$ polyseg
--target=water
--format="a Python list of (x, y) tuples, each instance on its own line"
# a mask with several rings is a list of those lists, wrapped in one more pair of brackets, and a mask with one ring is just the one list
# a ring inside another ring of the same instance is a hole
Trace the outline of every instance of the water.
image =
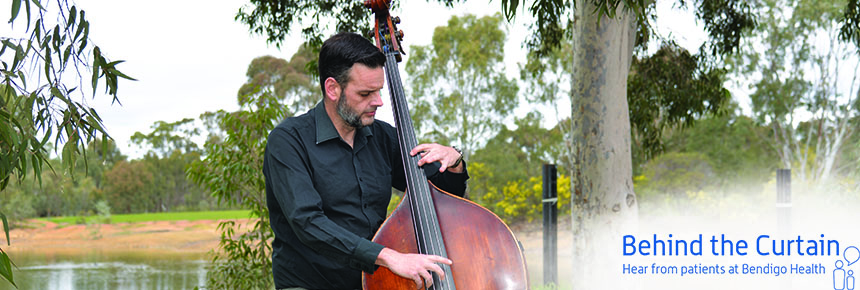
[[(199, 286), (203, 289), (206, 279), (206, 269), (208, 262), (203, 254), (181, 254), (148, 250), (141, 251), (108, 252), (93, 250), (84, 250), (76, 249), (65, 251), (39, 252), (17, 252), (9, 253), (13, 261), (18, 267), (14, 272), (14, 279), (20, 289), (72, 290), (83, 289), (90, 290), (109, 289), (126, 290), (149, 289), (192, 289)], [(16, 289), (5, 281), (0, 281), (0, 290)]]

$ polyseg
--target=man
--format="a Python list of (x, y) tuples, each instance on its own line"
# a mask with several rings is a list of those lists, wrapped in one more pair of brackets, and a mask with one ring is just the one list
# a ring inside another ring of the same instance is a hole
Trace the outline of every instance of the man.
[[(372, 273), (380, 266), (386, 267), (396, 274), (412, 280), (420, 287), (425, 280), (432, 284), (431, 272), (444, 275), (438, 263), (451, 264), (450, 260), (438, 256), (400, 253), (369, 241), (384, 221), (392, 187), (404, 191), (406, 185), (400, 151), (394, 127), (384, 122), (375, 120), (376, 109), (384, 104), (380, 92), (384, 83), (384, 55), (366, 39), (356, 34), (342, 32), (325, 41), (319, 55), (320, 84), (324, 97), (318, 105), (301, 116), (286, 119), (269, 134), (264, 162), (267, 199), (273, 232), (273, 273), (276, 289), (361, 289), (361, 271)], [(425, 173), (434, 184), (453, 194), (463, 195), (468, 177), (461, 153), (454, 148), (435, 144), (420, 144), (410, 151), (410, 155), (422, 154), (418, 165), (423, 165)]]

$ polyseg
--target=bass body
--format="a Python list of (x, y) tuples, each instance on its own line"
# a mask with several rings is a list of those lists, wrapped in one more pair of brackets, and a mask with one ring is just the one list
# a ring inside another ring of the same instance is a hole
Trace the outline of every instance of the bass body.
[[(439, 228), (447, 249), (447, 257), (454, 262), (451, 269), (456, 289), (483, 290), (517, 290), (528, 289), (528, 278), (523, 253), (513, 233), (494, 213), (471, 201), (452, 195), (437, 188), (428, 182), (439, 221)], [(400, 252), (409, 253), (419, 253), (412, 216), (410, 209), (412, 205), (409, 195), (405, 193), (404, 198), (388, 219), (384, 222), (373, 241)], [(400, 277), (381, 266), (373, 275), (364, 274), (363, 289), (416, 289), (415, 283), (411, 280)]]

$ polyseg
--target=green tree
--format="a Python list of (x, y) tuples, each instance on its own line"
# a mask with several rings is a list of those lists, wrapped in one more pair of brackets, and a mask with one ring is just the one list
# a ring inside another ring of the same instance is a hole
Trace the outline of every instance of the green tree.
[[(610, 269), (614, 261), (598, 258), (608, 251), (622, 232), (628, 232), (637, 222), (638, 208), (632, 182), (631, 134), (631, 109), (638, 109), (628, 104), (630, 84), (630, 72), (635, 51), (644, 52), (651, 34), (649, 19), (656, 18), (653, 1), (608, 1), (577, 0), (573, 1), (534, 1), (528, 10), (536, 20), (533, 25), (534, 35), (527, 42), (537, 60), (546, 59), (568, 36), (572, 41), (570, 73), (570, 94), (572, 110), (570, 134), (567, 141), (571, 150), (571, 179), (573, 191), (574, 248), (574, 288), (586, 288), (590, 279), (609, 279), (611, 274), (601, 269)], [(711, 39), (700, 51), (710, 51), (712, 55), (723, 55), (734, 50), (743, 31), (754, 24), (744, 1), (696, 1), (696, 14), (705, 24)], [(519, 1), (502, 0), (503, 9), (509, 19), (518, 13)], [(687, 110), (661, 110), (657, 113), (643, 114), (668, 119), (665, 113), (682, 112)], [(646, 96), (665, 97), (646, 88)], [(668, 82), (665, 87), (672, 88), (680, 83)], [(701, 104), (705, 99), (697, 99), (690, 104)], [(678, 82), (685, 80), (676, 78), (667, 80)], [(594, 267), (584, 267), (599, 261)], [(621, 83), (629, 86), (616, 86)]]
[[(653, 55), (633, 57), (627, 87), (628, 112), (631, 122), (633, 170), (637, 172), (639, 165), (645, 162), (653, 155), (663, 151), (664, 132), (678, 128), (682, 129), (690, 127), (696, 119), (711, 114), (720, 114), (731, 94), (722, 85), (725, 73), (724, 69), (713, 67), (706, 55), (698, 54), (694, 55), (669, 40), (665, 40)], [(569, 121), (563, 122), (559, 118), (562, 99), (569, 99), (572, 73), (569, 68), (572, 64), (572, 40), (569, 34), (564, 41), (544, 55), (535, 51), (528, 53), (526, 65), (521, 66), (521, 78), (526, 84), (526, 99), (533, 104), (544, 104), (554, 111), (557, 121), (563, 132), (570, 132)], [(566, 169), (572, 167), (573, 160), (567, 159), (560, 160)], [(561, 142), (567, 145), (573, 145), (569, 142)], [(564, 156), (573, 157), (569, 153)]]
[(149, 186), (153, 183), (154, 175), (145, 163), (139, 160), (133, 160), (128, 162), (122, 161), (115, 164), (109, 171), (105, 172), (105, 177), (107, 181), (105, 187), (106, 197), (112, 210), (116, 213), (123, 213), (146, 212), (150, 205), (149, 196), (153, 195), (153, 189)]
[(246, 233), (238, 234), (239, 226), (231, 221), (221, 223), (218, 228), (221, 232), (220, 251), (214, 251), (212, 260), (213, 266), (209, 271), (207, 284), (210, 288), (219, 289), (239, 288), (244, 289), (268, 289), (272, 287), (271, 262), (271, 244), (272, 234), (269, 224), (265, 193), (265, 182), (262, 173), (262, 160), (268, 133), (286, 113), (283, 105), (271, 94), (262, 94), (244, 99), (240, 103), (242, 110), (230, 113), (219, 111), (217, 121), (225, 135), (220, 138), (212, 138), (203, 146), (207, 157), (192, 164), (188, 172), (189, 177), (198, 184), (209, 190), (219, 203), (251, 209), (253, 217), (258, 219)]
[[(116, 66), (123, 61), (110, 61), (98, 46), (92, 45), (89, 37), (90, 23), (85, 16), (85, 12), (65, 0), (48, 1), (30, 0), (12, 0), (10, 24), (24, 25), (23, 35), (1, 37), (2, 79), (0, 83), (0, 133), (0, 182), (0, 190), (5, 189), (12, 177), (23, 182), (31, 167), (37, 179), (41, 177), (42, 166), (49, 163), (48, 145), (51, 140), (56, 144), (63, 144), (62, 153), (63, 166), (66, 171), (73, 172), (78, 154), (85, 154), (85, 145), (101, 136), (103, 141), (108, 139), (97, 111), (74, 99), (86, 97), (85, 89), (91, 89), (94, 96), (100, 80), (104, 80), (106, 92), (117, 102), (118, 78), (132, 79), (118, 70)], [(0, 275), (14, 286), (10, 259), (0, 247)], [(5, 214), (0, 213), (8, 246), (10, 242)], [(92, 74), (86, 83), (82, 75)]]
[(671, 152), (658, 156), (651, 160), (646, 164), (643, 176), (645, 180), (636, 186), (642, 185), (641, 190), (653, 194), (663, 194), (671, 196), (674, 198), (682, 198), (685, 193), (692, 192), (697, 192), (715, 184), (716, 176), (711, 162), (709, 158), (703, 154), (699, 153), (685, 153)]
[(85, 157), (77, 161), (76, 168), (78, 173), (76, 175), (91, 177), (97, 189), (102, 189), (104, 182), (104, 172), (112, 168), (116, 163), (128, 159), (121, 152), (117, 146), (115, 141), (108, 139), (106, 145), (99, 141), (90, 142), (87, 147)]
[(635, 148), (640, 150), (643, 159), (647, 159), (655, 153), (661, 152), (663, 148), (663, 132), (672, 127), (687, 128), (693, 125), (695, 120), (709, 114), (721, 114), (720, 110), (730, 99), (730, 92), (723, 86), (725, 70), (711, 67), (703, 55), (694, 55), (670, 42), (663, 44), (653, 55), (633, 58), (627, 84), (627, 99), (631, 126), (632, 140)]
[[(51, 171), (46, 172), (39, 177), (34, 176), (32, 167), (25, 181), (10, 183), (2, 192), (3, 201), (1, 211), (8, 214), (8, 218), (13, 225), (22, 221), (27, 218), (37, 217), (56, 216), (88, 215), (92, 213), (96, 201), (105, 199), (104, 190), (104, 173), (110, 170), (117, 161), (125, 159), (116, 148), (112, 140), (108, 140), (108, 151), (103, 151), (102, 141), (91, 142), (87, 147), (86, 157), (77, 159), (75, 169), (71, 174), (61, 174)], [(60, 167), (61, 161), (55, 158), (49, 160), (51, 166), (56, 168)]]
[(200, 148), (191, 138), (201, 135), (200, 129), (194, 123), (196, 119), (190, 118), (185, 118), (175, 122), (156, 121), (151, 127), (152, 131), (146, 134), (139, 132), (135, 132), (130, 138), (131, 142), (142, 148), (149, 147), (148, 153), (156, 156), (165, 157), (171, 154), (175, 151), (182, 153), (198, 152)]
[(291, 57), (290, 61), (271, 56), (256, 57), (250, 64), (246, 73), (248, 80), (239, 90), (238, 95), (243, 96), (258, 94), (265, 92), (269, 92), (285, 100), (290, 96), (288, 105), (291, 112), (298, 112), (306, 108), (310, 108), (319, 101), (318, 84), (308, 71), (310, 63), (316, 63), (317, 56), (314, 48), (307, 44), (300, 46), (297, 52)]
[[(506, 126), (495, 136), (487, 141), (486, 145), (475, 151), (469, 165), (470, 177), (470, 195), (472, 200), (493, 210), (493, 203), (497, 202), (504, 186), (510, 182), (523, 182), (542, 175), (542, 164), (548, 163), (559, 164), (566, 159), (566, 149), (563, 145), (563, 134), (562, 124), (552, 129), (544, 129), (540, 123), (541, 117), (540, 113), (532, 112), (525, 117), (516, 119), (514, 123), (515, 129), (511, 129)], [(481, 172), (486, 169), (492, 169), (491, 172)], [(478, 164), (483, 167), (477, 169)]]
[(571, 129), (569, 118), (561, 119), (561, 113), (559, 108), (563, 107), (562, 100), (569, 100), (570, 92), (572, 59), (571, 57), (573, 46), (571, 35), (567, 33), (565, 40), (545, 54), (533, 51), (528, 53), (526, 63), (520, 66), (521, 80), (525, 83), (524, 87), (526, 99), (530, 104), (540, 104), (548, 106), (554, 113), (541, 116), (545, 118), (554, 117), (558, 131), (564, 138), (558, 142), (564, 150), (555, 156), (559, 159), (555, 163), (566, 169), (572, 168), (573, 164), (571, 142), (564, 141), (569, 139), (568, 135)]
[(731, 188), (732, 186), (745, 187), (751, 184), (760, 183), (769, 179), (777, 167), (779, 159), (769, 145), (772, 132), (768, 127), (760, 125), (753, 119), (739, 113), (737, 105), (733, 104), (725, 115), (709, 116), (696, 120), (694, 124), (685, 130), (672, 132), (666, 135), (665, 146), (665, 152), (700, 153), (706, 156), (712, 166), (717, 177), (721, 188)]
[[(761, 24), (743, 48), (743, 54), (738, 57), (737, 73), (742, 85), (748, 85), (754, 91), (751, 95), (753, 113), (760, 124), (766, 124), (772, 131), (771, 146), (777, 153), (783, 168), (792, 168), (795, 175), (800, 182), (825, 183), (834, 175), (847, 173), (836, 170), (842, 166), (843, 145), (855, 134), (860, 110), (860, 60), (856, 54), (860, 48), (852, 43), (839, 41), (840, 8), (845, 5), (845, 1), (816, 1), (775, 0), (755, 2), (761, 15)], [(842, 86), (846, 74), (851, 80), (849, 87)], [(813, 41), (822, 38), (826, 41)]]
[(498, 132), (505, 118), (517, 104), (517, 85), (515, 80), (508, 79), (505, 75), (504, 52), (505, 31), (500, 28), (503, 18), (499, 15), (478, 18), (472, 15), (466, 15), (461, 17), (453, 16), (445, 27), (436, 27), (431, 44), (427, 46), (414, 46), (410, 47), (411, 55), (406, 65), (406, 69), (411, 79), (411, 111), (417, 131), (428, 139), (454, 144), (462, 147), (466, 159), (488, 139)]
[[(188, 170), (188, 176), (195, 182), (208, 190), (220, 203), (249, 209), (255, 221), (247, 231), (240, 233), (240, 226), (233, 222), (223, 222), (218, 226), (221, 233), (220, 250), (212, 252), (213, 267), (209, 271), (207, 286), (214, 289), (269, 289), (273, 287), (271, 268), (271, 242), (272, 238), (265, 192), (265, 181), (262, 171), (264, 152), (269, 132), (283, 119), (311, 108), (316, 86), (309, 85), (313, 79), (309, 73), (283, 69), (284, 61), (266, 57), (254, 59), (249, 66), (246, 83), (240, 90), (238, 98), (240, 110), (235, 112), (206, 112), (200, 117), (209, 128), (210, 134), (204, 146), (204, 158), (193, 163)], [(305, 67), (309, 48), (304, 45), (286, 66), (294, 68)], [(292, 78), (282, 81), (278, 78)], [(283, 92), (284, 96), (275, 93)]]
[[(4, 200), (15, 201), (21, 203), (25, 202), (29, 203), (32, 210), (31, 215), (24, 215), (13, 208), (3, 205), (3, 212), (11, 213), (12, 222), (16, 222), (24, 218), (38, 216), (52, 216), (61, 215), (64, 209), (62, 191), (64, 181), (64, 177), (51, 171), (45, 172), (42, 177), (41, 182), (33, 175), (31, 170), (30, 174), (24, 181), (12, 183), (4, 189), (3, 194)], [(60, 166), (59, 161), (51, 158), (49, 166)]]
[(137, 132), (131, 136), (131, 142), (143, 148), (149, 147), (149, 150), (140, 161), (144, 163), (153, 176), (151, 184), (147, 185), (147, 190), (140, 194), (147, 193), (145, 212), (155, 212), (170, 211), (177, 208), (184, 210), (191, 208), (197, 208), (201, 201), (206, 205), (206, 192), (186, 177), (186, 171), (192, 162), (199, 160), (201, 156), (201, 148), (191, 139), (200, 135), (201, 130), (195, 124), (195, 119), (187, 118), (174, 122), (157, 121), (152, 126), (152, 131), (146, 134)]

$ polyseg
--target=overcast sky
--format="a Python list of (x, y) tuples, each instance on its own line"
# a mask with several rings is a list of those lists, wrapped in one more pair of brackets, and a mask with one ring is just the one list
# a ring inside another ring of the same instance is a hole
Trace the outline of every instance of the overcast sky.
[[(86, 99), (100, 114), (108, 131), (117, 142), (121, 151), (134, 159), (142, 154), (134, 145), (129, 146), (128, 139), (135, 131), (148, 132), (153, 123), (160, 120), (171, 122), (186, 118), (195, 118), (204, 112), (222, 109), (230, 111), (237, 109), (236, 93), (246, 79), (245, 74), (248, 64), (256, 57), (268, 55), (289, 59), (302, 41), (296, 32), (279, 49), (266, 43), (264, 37), (251, 35), (245, 25), (233, 20), (239, 8), (248, 2), (240, 0), (218, 1), (110, 1), (76, 0), (78, 7), (85, 10), (91, 26), (90, 38), (110, 60), (126, 60), (118, 68), (139, 81), (120, 80), (118, 93), (123, 106), (110, 103), (110, 97), (97, 94), (95, 100)], [(426, 45), (430, 43), (433, 28), (443, 26), (452, 15), (474, 14), (480, 16), (496, 13), (501, 9), (498, 1), (490, 2), (471, 0), (452, 9), (422, 0), (404, 0), (392, 14), (401, 17), (402, 22), (398, 27), (405, 31), (404, 45)], [(659, 28), (672, 30), (675, 36), (688, 36), (678, 40), (683, 45), (697, 47), (704, 35), (689, 13), (672, 12), (671, 4), (661, 5)], [(509, 78), (517, 75), (517, 64), (524, 61), (525, 53), (521, 45), (527, 33), (525, 27), (530, 19), (522, 13), (513, 23), (507, 25), (509, 33), (505, 49)], [(377, 116), (381, 119), (391, 121), (390, 112), (385, 105)], [(2, 9), (1, 19), (8, 19), (8, 9)], [(666, 21), (683, 25), (662, 24)], [(5, 27), (1, 32), (5, 34), (9, 32)], [(569, 108), (562, 113), (569, 115)], [(525, 107), (518, 112), (529, 111)]]

